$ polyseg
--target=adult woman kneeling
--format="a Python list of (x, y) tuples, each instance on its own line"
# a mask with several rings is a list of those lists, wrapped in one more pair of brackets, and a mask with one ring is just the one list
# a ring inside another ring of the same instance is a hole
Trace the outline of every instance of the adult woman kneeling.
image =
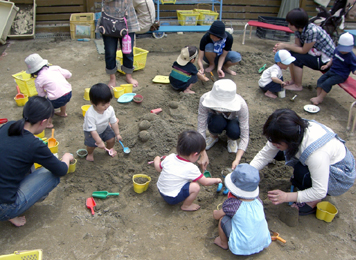
[[(231, 79), (223, 79), (215, 82), (212, 90), (202, 95), (200, 99), (198, 111), (198, 128), (197, 130), (206, 140), (206, 150), (208, 150), (219, 140), (218, 135), (222, 133), (225, 130), (227, 138), (227, 147), (229, 153), (237, 153), (232, 165), (233, 170), (239, 163), (248, 145), (249, 137), (249, 114), (248, 107), (244, 99), (240, 95), (236, 94), (236, 85)], [(201, 155), (201, 157), (198, 162), (204, 171), (209, 163), (209, 159), (205, 150)], [(210, 136), (206, 138), (206, 129), (210, 131)], [(236, 140), (240, 138), (239, 146)]]
[[(18, 217), (37, 202), (43, 200), (60, 182), (60, 176), (66, 175), (69, 165), (70, 160), (74, 159), (70, 153), (65, 153), (61, 162), (53, 155), (48, 147), (38, 138), (33, 135), (41, 133), (46, 128), (48, 121), (54, 115), (54, 110), (50, 101), (43, 97), (36, 96), (30, 98), (23, 108), (23, 119), (16, 121), (11, 121), (4, 125), (0, 129), (0, 163), (1, 167), (0, 174), (0, 221), (4, 221), (8, 220), (16, 226), (23, 226), (26, 222), (25, 216)], [(43, 166), (43, 167), (32, 172), (30, 172), (35, 162)]]
[(343, 194), (353, 185), (356, 176), (355, 167), (355, 161), (354, 157), (345, 145), (345, 142), (336, 135), (331, 129), (320, 123), (303, 119), (297, 115), (294, 111), (287, 109), (278, 109), (268, 118), (263, 128), (263, 134), (269, 140), (264, 147), (254, 158), (249, 164), (260, 170), (275, 158), (278, 160), (285, 159), (287, 165), (294, 167), (294, 172), (291, 178), (292, 184), (300, 190), (296, 192), (284, 192), (280, 190), (273, 190), (268, 192), (268, 198), (275, 204), (279, 204), (285, 202), (296, 202), (292, 206), (299, 209), (299, 215), (307, 215), (315, 212), (317, 203), (327, 195), (336, 196)]

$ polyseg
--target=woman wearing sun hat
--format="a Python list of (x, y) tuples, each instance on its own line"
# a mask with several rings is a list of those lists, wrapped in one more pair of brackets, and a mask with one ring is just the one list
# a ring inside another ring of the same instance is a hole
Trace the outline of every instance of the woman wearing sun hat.
[[(209, 150), (219, 139), (218, 135), (220, 135), (225, 130), (227, 138), (227, 148), (229, 153), (236, 153), (236, 157), (232, 164), (233, 169), (238, 165), (244, 152), (247, 148), (249, 139), (249, 114), (248, 107), (244, 99), (240, 95), (236, 94), (236, 85), (231, 79), (221, 79), (214, 83), (212, 90), (202, 95), (200, 99), (198, 111), (198, 126), (197, 130), (206, 140), (206, 150)], [(205, 150), (201, 156), (200, 160), (198, 162), (204, 170), (209, 163), (209, 159)], [(206, 130), (209, 129), (210, 135), (207, 139), (206, 137)], [(240, 138), (239, 145), (236, 140)]]
[(200, 42), (198, 61), (199, 71), (202, 74), (204, 74), (203, 60), (209, 64), (208, 68), (205, 69), (205, 72), (211, 72), (217, 65), (217, 72), (220, 78), (225, 78), (225, 72), (232, 75), (236, 75), (236, 72), (231, 70), (230, 67), (237, 64), (241, 61), (241, 55), (237, 52), (232, 50), (233, 40), (233, 36), (229, 33), (225, 31), (225, 24), (221, 21), (214, 21), (210, 28), (207, 32), (202, 38)]

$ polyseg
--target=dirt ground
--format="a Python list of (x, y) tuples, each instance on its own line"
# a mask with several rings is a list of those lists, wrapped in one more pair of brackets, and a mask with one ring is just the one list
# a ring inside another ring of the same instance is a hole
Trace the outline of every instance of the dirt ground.
[[(293, 171), (281, 163), (271, 164), (261, 171), (260, 196), (263, 201), (269, 228), (280, 233), (287, 243), (273, 242), (264, 252), (248, 257), (237, 257), (213, 244), (213, 240), (218, 235), (217, 221), (212, 218), (212, 211), (227, 198), (216, 190), (216, 186), (201, 188), (197, 201), (202, 208), (195, 212), (182, 212), (179, 205), (168, 206), (160, 196), (156, 186), (158, 174), (148, 162), (158, 155), (162, 156), (174, 152), (178, 134), (186, 129), (196, 129), (199, 97), (212, 88), (212, 82), (198, 82), (193, 88), (195, 95), (176, 93), (169, 85), (152, 83), (154, 75), (168, 75), (172, 64), (179, 54), (181, 47), (188, 45), (198, 45), (203, 33), (186, 33), (182, 35), (173, 33), (161, 39), (137, 38), (137, 46), (149, 51), (145, 68), (132, 74), (139, 82), (139, 87), (133, 91), (144, 96), (142, 104), (131, 103), (121, 104), (113, 100), (112, 104), (120, 121), (120, 128), (124, 143), (132, 152), (128, 155), (123, 154), (120, 144), (115, 145), (119, 155), (113, 159), (102, 150), (95, 150), (95, 163), (78, 158), (75, 172), (63, 177), (59, 185), (45, 201), (36, 204), (25, 213), (27, 221), (25, 226), (17, 228), (7, 222), (0, 222), (0, 255), (12, 253), (16, 250), (43, 249), (45, 259), (237, 259), (355, 259), (356, 249), (356, 215), (355, 186), (342, 196), (325, 198), (336, 206), (339, 212), (330, 224), (320, 220), (312, 215), (297, 218), (294, 214), (286, 217), (289, 207), (287, 203), (277, 206), (272, 205), (266, 195), (268, 190), (277, 188), (287, 191), (290, 187), (289, 179)], [(0, 88), (0, 118), (21, 119), (22, 107), (17, 107), (14, 98), (17, 88), (11, 75), (26, 69), (24, 60), (30, 53), (38, 53), (52, 64), (58, 65), (71, 71), (73, 75), (69, 80), (73, 88), (73, 97), (68, 106), (68, 118), (54, 117), (55, 137), (59, 142), (59, 156), (66, 152), (76, 153), (77, 149), (84, 148), (82, 127), (83, 121), (81, 106), (90, 103), (83, 99), (84, 89), (98, 82), (108, 83), (108, 77), (105, 73), (104, 55), (98, 54), (94, 42), (80, 42), (58, 37), (54, 38), (14, 41), (10, 41), (0, 58), (1, 83)], [(237, 84), (237, 91), (248, 103), (250, 115), (250, 142), (241, 162), (250, 162), (267, 140), (261, 135), (262, 127), (268, 116), (277, 108), (291, 108), (304, 118), (315, 119), (329, 126), (345, 140), (348, 147), (356, 155), (355, 138), (346, 131), (349, 106), (354, 100), (336, 85), (320, 107), (320, 113), (310, 114), (302, 109), (315, 94), (314, 86), (321, 73), (305, 69), (303, 81), (304, 89), (301, 93), (286, 92), (286, 98), (273, 100), (264, 96), (258, 87), (258, 69), (265, 63), (270, 67), (273, 63), (272, 47), (276, 42), (254, 37), (242, 45), (242, 34), (234, 34), (234, 49), (242, 54), (242, 63), (235, 67), (236, 76), (226, 75)], [(226, 147), (226, 137), (222, 136), (220, 141), (208, 152), (210, 163), (208, 169), (214, 177), (221, 177), (221, 172), (231, 166), (234, 156), (228, 153)], [(86, 198), (90, 197), (92, 192), (99, 190), (119, 192), (120, 196), (96, 199), (95, 216), (91, 215), (85, 204)], [(146, 192), (140, 194), (134, 193), (132, 178), (134, 174), (148, 174), (152, 179)], [(157, 115), (151, 114), (150, 110), (160, 107), (163, 111)], [(118, 85), (124, 83), (124, 77), (118, 73)], [(291, 79), (288, 70), (284, 79)], [(50, 137), (51, 130), (46, 130), (46, 137)], [(298, 95), (294, 101), (289, 100), (296, 94)]]

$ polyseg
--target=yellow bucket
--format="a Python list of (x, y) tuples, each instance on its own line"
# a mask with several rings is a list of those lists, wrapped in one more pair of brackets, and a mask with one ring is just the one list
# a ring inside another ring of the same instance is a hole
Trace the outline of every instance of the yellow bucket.
[[(147, 190), (148, 187), (151, 180), (151, 179), (148, 175), (142, 174), (137, 174), (132, 177), (133, 182), (134, 190), (136, 193), (141, 193)], [(147, 180), (147, 182), (143, 184), (140, 184), (136, 182), (135, 181), (136, 178), (146, 178)]]
[(88, 101), (90, 101), (89, 92), (90, 92), (90, 88), (85, 88), (84, 93), (84, 99)]
[(34, 136), (40, 137), (38, 138), (43, 138), (45, 135), (45, 130), (42, 131), (42, 132)]
[(123, 84), (119, 86), (122, 87), (125, 89), (124, 93), (132, 93), (133, 88), (133, 84)]
[(117, 87), (113, 88), (114, 92), (114, 96), (115, 98), (119, 98), (121, 96), (125, 93), (125, 88), (120, 86), (121, 87)]
[(334, 205), (327, 201), (321, 201), (323, 202), (319, 202), (317, 205), (316, 217), (321, 220), (323, 220), (326, 222), (331, 222), (334, 218), (335, 216), (338, 212), (337, 208)]
[(56, 141), (56, 145), (52, 147), (49, 148), (53, 154), (54, 154), (58, 153), (58, 149), (59, 143), (60, 142)]
[(71, 161), (68, 169), (67, 173), (71, 173), (75, 172), (77, 160), (75, 158), (74, 161)]
[(19, 98), (18, 100), (15, 96), (14, 100), (16, 101), (17, 106), (24, 106), (28, 100), (28, 96), (24, 94), (24, 98)]
[(87, 111), (91, 105), (84, 105), (81, 107), (83, 116), (84, 117)]

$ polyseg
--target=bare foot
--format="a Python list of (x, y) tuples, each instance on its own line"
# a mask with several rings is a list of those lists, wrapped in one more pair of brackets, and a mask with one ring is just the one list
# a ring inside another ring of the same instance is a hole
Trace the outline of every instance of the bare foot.
[(185, 93), (192, 94), (196, 93), (194, 91), (186, 89), (187, 90), (182, 91)]
[(54, 125), (52, 124), (47, 124), (46, 128), (50, 129), (54, 127)]
[(62, 117), (67, 117), (67, 114), (66, 113), (62, 114), (61, 112), (55, 112), (55, 115)]
[(269, 97), (274, 99), (278, 97), (277, 96), (271, 92), (270, 91), (266, 91), (268, 92), (265, 92), (265, 96)]
[(117, 155), (117, 151), (115, 150), (113, 149), (115, 148), (111, 148), (108, 152), (107, 150), (108, 154), (112, 157), (115, 157)]
[(94, 160), (93, 154), (89, 154), (86, 156), (86, 160), (89, 161), (93, 162)]
[(112, 88), (116, 87), (116, 77), (115, 79), (111, 79), (108, 84), (109, 87)]
[(209, 67), (204, 70), (209, 73), (215, 68), (215, 65), (210, 65)]
[(138, 81), (134, 79), (131, 77), (127, 77), (126, 80), (127, 83), (132, 84), (133, 84), (133, 87), (138, 87)]
[(285, 84), (285, 86), (291, 85), (295, 83), (292, 81), (286, 81)]
[(228, 245), (222, 244), (222, 242), (220, 236), (219, 236), (215, 238), (214, 243), (215, 244), (225, 250), (229, 249), (228, 248)]
[(311, 103), (315, 104), (313, 105), (317, 105), (321, 103), (322, 103), (323, 100), (321, 100), (317, 97), (312, 98), (310, 99)]
[(236, 75), (236, 72), (231, 70), (232, 69), (227, 68), (223, 68), (223, 71), (231, 75)]
[(191, 206), (186, 206), (182, 205), (181, 208), (181, 210), (186, 211), (195, 211), (200, 209), (200, 206), (196, 204), (192, 203), (194, 204), (189, 205)]
[(12, 219), (9, 219), (10, 222), (14, 225), (18, 227), (25, 225), (26, 221), (25, 216), (19, 216), (21, 217), (16, 217)]
[(294, 84), (290, 84), (292, 85), (288, 85), (284, 87), (285, 89), (293, 91), (302, 91), (303, 89), (303, 88), (301, 85), (300, 87)]

